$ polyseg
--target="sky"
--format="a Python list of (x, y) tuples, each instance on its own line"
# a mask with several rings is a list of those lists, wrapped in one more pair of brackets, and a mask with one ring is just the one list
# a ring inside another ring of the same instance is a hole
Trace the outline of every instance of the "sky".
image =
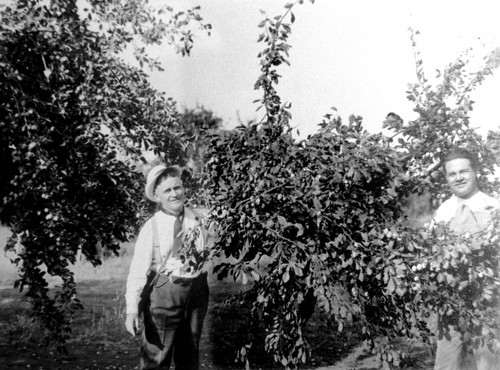
[[(467, 48), (473, 46), (475, 55), (479, 57), (500, 46), (500, 6), (496, 0), (451, 1), (352, 0), (348, 1), (318, 0), (313, 4), (307, 0), (294, 8), (295, 20), (289, 42), (292, 46), (289, 59), (291, 66), (281, 65), (277, 71), (283, 76), (277, 88), (282, 100), (292, 103), (292, 127), (298, 129), (302, 138), (315, 132), (324, 115), (331, 112), (330, 107), (335, 107), (341, 118), (345, 120), (352, 114), (364, 116), (364, 127), (371, 132), (381, 132), (383, 119), (390, 112), (396, 112), (406, 120), (414, 119), (413, 106), (406, 98), (408, 83), (416, 83), (415, 60), (410, 38), (409, 26), (419, 31), (418, 43), (427, 76), (433, 78), (436, 69), (442, 70)], [(261, 71), (257, 55), (265, 45), (256, 43), (261, 29), (256, 26), (263, 18), (262, 9), (270, 16), (282, 14), (286, 1), (278, 0), (168, 0), (176, 10), (201, 5), (200, 13), (213, 28), (211, 37), (198, 31), (195, 38), (195, 44), (190, 57), (184, 58), (176, 54), (167, 46), (151, 50), (162, 62), (166, 71), (151, 73), (152, 85), (175, 99), (181, 108), (203, 106), (222, 118), (227, 128), (263, 117), (253, 100), (261, 98), (261, 93), (252, 88)], [(484, 134), (489, 129), (497, 129), (500, 125), (496, 108), (500, 106), (500, 71), (496, 71), (472, 96), (476, 103), (471, 116), (471, 124)]]
[[(466, 49), (473, 46), (477, 58), (500, 46), (500, 1), (494, 0), (315, 0), (314, 4), (307, 0), (294, 8), (295, 20), (288, 43), (292, 45), (289, 60), (292, 66), (282, 65), (278, 70), (282, 77), (277, 88), (282, 100), (291, 103), (292, 126), (300, 132), (299, 136), (304, 138), (316, 131), (325, 114), (330, 113), (333, 106), (344, 121), (352, 114), (364, 116), (364, 128), (373, 133), (381, 131), (384, 118), (390, 112), (398, 113), (405, 121), (416, 118), (412, 105), (406, 98), (407, 84), (417, 82), (414, 53), (411, 45), (409, 27), (420, 32), (417, 41), (427, 76), (431, 81), (437, 70), (442, 70)], [(223, 119), (227, 129), (252, 120), (260, 120), (262, 115), (253, 101), (262, 97), (261, 92), (253, 89), (260, 72), (258, 54), (265, 46), (256, 42), (261, 30), (257, 25), (264, 19), (261, 9), (271, 17), (283, 13), (285, 4), (292, 0), (150, 0), (151, 4), (167, 4), (178, 10), (200, 5), (200, 14), (213, 27), (211, 37), (200, 31), (195, 33), (195, 44), (190, 57), (181, 57), (167, 45), (149, 48), (150, 53), (160, 59), (166, 71), (150, 73), (150, 80), (153, 86), (178, 102), (180, 110), (202, 106), (210, 110)], [(500, 119), (496, 108), (500, 106), (500, 70), (496, 70), (471, 96), (476, 101), (471, 117), (471, 125), (484, 135), (490, 129), (500, 129)], [(11, 0), (0, 0), (1, 5)]]

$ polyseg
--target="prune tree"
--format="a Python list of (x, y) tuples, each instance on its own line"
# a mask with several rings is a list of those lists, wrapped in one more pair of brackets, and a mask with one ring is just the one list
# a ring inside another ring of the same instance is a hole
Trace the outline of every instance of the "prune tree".
[[(417, 43), (418, 32), (410, 30), (416, 61), (417, 83), (408, 85), (407, 98), (415, 104), (414, 110), (419, 116), (414, 120), (406, 122), (396, 114), (390, 113), (384, 123), (384, 127), (392, 131), (392, 138), (398, 146), (399, 151), (407, 153), (402, 159), (405, 169), (411, 177), (422, 180), (415, 190), (420, 191), (424, 188), (430, 190), (433, 195), (438, 198), (446, 195), (447, 191), (445, 182), (440, 171), (442, 155), (453, 146), (465, 146), (477, 153), (482, 164), (480, 178), (485, 180), (482, 184), (489, 190), (495, 185), (484, 178), (492, 174), (495, 161), (494, 152), (486, 140), (480, 136), (470, 124), (470, 115), (474, 102), (471, 97), (471, 93), (500, 65), (500, 49), (496, 49), (483, 58), (483, 66), (478, 70), (470, 71), (468, 66), (471, 50), (466, 50), (457, 60), (450, 64), (442, 71), (437, 71), (439, 81), (435, 84), (430, 83), (426, 75)], [(491, 132), (489, 137), (494, 137), (495, 133)]]
[(193, 109), (185, 108), (183, 112), (179, 114), (179, 121), (183, 134), (181, 138), (183, 145), (183, 150), (186, 154), (187, 162), (187, 166), (191, 169), (184, 180), (187, 190), (187, 196), (190, 202), (191, 206), (204, 208), (209, 206), (209, 201), (207, 198), (202, 186), (203, 178), (206, 176), (204, 172), (203, 158), (206, 151), (209, 136), (214, 133), (222, 129), (222, 119), (218, 117), (210, 110), (202, 106), (198, 106)]
[[(390, 231), (402, 222), (402, 212), (399, 206), (399, 194), (406, 178), (397, 153), (383, 135), (371, 135), (362, 128), (361, 117), (351, 116), (346, 125), (334, 114), (327, 114), (318, 133), (301, 142), (293, 140), (290, 125), (289, 104), (282, 102), (275, 88), (280, 78), (275, 67), (288, 62), (288, 39), (290, 24), (285, 23), (285, 16), (294, 17), (290, 3), (285, 15), (263, 21), (260, 25), (264, 30), (259, 40), (267, 44), (260, 56), (262, 73), (255, 86), (263, 91), (261, 106), (265, 112), (263, 120), (214, 137), (207, 167), (210, 178), (206, 185), (215, 205), (212, 218), (221, 226), (214, 253), (229, 258), (228, 262), (221, 262), (215, 269), (219, 274), (253, 281), (252, 287), (245, 296), (245, 302), (252, 307), (250, 318), (254, 325), (264, 326), (266, 349), (274, 355), (275, 360), (290, 369), (306, 359), (310, 350), (303, 332), (303, 326), (316, 304), (327, 313), (340, 331), (358, 319), (364, 336), (372, 340), (388, 331), (398, 333), (407, 332), (420, 324), (411, 308), (411, 297), (395, 294), (407, 251), (400, 249)], [(250, 351), (252, 338), (240, 350), (243, 357)]]
[[(399, 337), (411, 337), (428, 343), (430, 337), (425, 314), (441, 308), (434, 297), (421, 302), (423, 285), (433, 294), (440, 296), (439, 286), (433, 283), (416, 285), (416, 266), (427, 256), (439, 257), (429, 247), (435, 236), (408, 223), (403, 206), (407, 196), (430, 184), (428, 165), (439, 166), (428, 159), (426, 148), (432, 143), (437, 154), (439, 145), (431, 127), (435, 119), (426, 112), (434, 106), (428, 100), (417, 106), (422, 115), (409, 129), (395, 113), (388, 117), (389, 127), (405, 131), (398, 136), (400, 148), (395, 145), (395, 138), (366, 132), (362, 126), (362, 118), (354, 115), (344, 124), (335, 112), (326, 115), (318, 133), (298, 142), (292, 137), (290, 104), (283, 101), (276, 90), (280, 78), (276, 67), (288, 62), (288, 36), (294, 19), (293, 8), (298, 3), (286, 5), (285, 15), (265, 19), (259, 26), (264, 29), (258, 40), (266, 45), (259, 55), (262, 72), (255, 85), (263, 94), (259, 107), (264, 113), (262, 120), (213, 136), (207, 157), (208, 180), (205, 185), (214, 206), (211, 216), (220, 228), (212, 252), (221, 259), (214, 271), (221, 277), (230, 276), (252, 286), (239, 299), (243, 307), (251, 307), (248, 324), (264, 333), (266, 350), (286, 368), (293, 368), (306, 361), (310, 352), (303, 328), (316, 306), (326, 313), (335, 330), (341, 331), (355, 323), (360, 329), (362, 337), (376, 349), (384, 366), (398, 365), (404, 353), (390, 346), (390, 340)], [(453, 144), (468, 137), (451, 122), (443, 123), (443, 132), (449, 133)], [(253, 330), (242, 344), (239, 358), (247, 362), (256, 340)], [(468, 101), (465, 96), (456, 112), (457, 117), (466, 117)], [(453, 91), (450, 85), (462, 80), (445, 80), (447, 92)], [(430, 86), (424, 86), (431, 97), (437, 94)], [(478, 81), (488, 73), (486, 69), (476, 76)], [(471, 130), (469, 139), (480, 140)], [(444, 185), (442, 178), (437, 178), (435, 183)]]
[[(462, 334), (466, 350), (473, 351), (483, 344), (498, 354), (500, 346), (498, 315), (499, 293), (499, 249), (498, 238), (500, 218), (497, 211), (487, 227), (473, 234), (453, 232), (446, 224), (432, 224), (430, 228), (415, 233), (409, 242), (415, 246), (414, 258), (400, 289), (410, 289), (416, 292), (417, 309), (421, 317), (441, 317), (439, 329), (446, 335), (446, 326), (451, 325)], [(499, 132), (490, 131), (486, 140), (471, 127), (469, 115), (473, 108), (471, 94), (478, 85), (500, 65), (499, 48), (483, 58), (484, 65), (477, 71), (469, 71), (468, 66), (469, 51), (464, 52), (455, 62), (451, 63), (436, 77), (441, 80), (434, 85), (428, 82), (419, 54), (416, 41), (417, 33), (411, 33), (416, 57), (418, 83), (409, 86), (408, 98), (415, 103), (416, 119), (405, 123), (398, 115), (390, 114), (384, 125), (394, 133), (392, 139), (397, 138), (396, 148), (402, 153), (401, 163), (406, 173), (412, 178), (411, 189), (416, 192), (429, 191), (433, 204), (437, 204), (450, 195), (442, 170), (443, 156), (450, 148), (457, 146), (467, 148), (478, 155), (480, 165), (478, 179), (482, 191), (498, 196), (494, 191), (498, 186), (498, 180), (493, 176), (495, 167), (498, 163), (495, 139)]]
[[(48, 339), (63, 344), (69, 336), (71, 318), (81, 306), (70, 267), (80, 252), (96, 266), (101, 262), (95, 251), (97, 243), (116, 253), (120, 241), (127, 240), (136, 227), (138, 216), (144, 206), (139, 185), (142, 181), (133, 166), (141, 160), (143, 150), (155, 150), (167, 160), (178, 163), (186, 160), (179, 139), (181, 134), (174, 102), (151, 88), (144, 72), (125, 63), (119, 54), (133, 41), (141, 44), (159, 43), (164, 39), (187, 55), (192, 46), (191, 25), (195, 22), (206, 28), (196, 10), (176, 13), (169, 8), (156, 14), (146, 6), (147, 1), (91, 1), (83, 8), (75, 1), (49, 1), (23, 0), (2, 9), (0, 27), (0, 100), (0, 162), (2, 167), (0, 220), (14, 232), (6, 248), (12, 249), (16, 243), (23, 245), (13, 262), (18, 265), (20, 276), (16, 283), (31, 304), (33, 315), (43, 323)], [(61, 284), (54, 290), (49, 290), (46, 275), (61, 277)], [(138, 53), (139, 63), (154, 68), (158, 65), (144, 53)]]

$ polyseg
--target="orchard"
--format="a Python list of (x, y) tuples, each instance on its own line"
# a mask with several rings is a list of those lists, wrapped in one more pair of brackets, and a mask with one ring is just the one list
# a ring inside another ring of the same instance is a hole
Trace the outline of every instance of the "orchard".
[[(70, 334), (71, 320), (81, 307), (70, 266), (80, 254), (96, 266), (102, 262), (96, 251), (97, 246), (118, 254), (119, 243), (128, 240), (134, 235), (147, 207), (142, 197), (142, 173), (135, 167), (144, 165), (143, 153), (149, 149), (163, 154), (166, 162), (184, 164), (184, 145), (180, 139), (183, 135), (174, 102), (150, 87), (146, 73), (123, 62), (119, 54), (129, 45), (138, 46), (135, 54), (139, 65), (159, 68), (158, 63), (143, 52), (144, 45), (157, 44), (164, 40), (185, 56), (193, 48), (191, 24), (195, 23), (208, 32), (210, 26), (203, 23), (196, 9), (178, 12), (169, 7), (153, 12), (144, 1), (108, 2), (90, 1), (82, 13), (76, 1), (51, 1), (49, 5), (37, 0), (24, 0), (2, 9), (0, 35), (0, 157), (2, 168), (0, 221), (14, 233), (6, 248), (13, 250), (17, 243), (23, 246), (13, 262), (19, 267), (20, 277), (16, 284), (31, 304), (34, 317), (42, 322), (47, 331), (47, 340), (64, 345)], [(45, 275), (61, 277), (61, 283), (55, 292), (49, 290)]]
[[(259, 109), (265, 113), (262, 120), (213, 136), (206, 164), (207, 179), (205, 183), (213, 208), (211, 217), (220, 227), (213, 253), (230, 261), (218, 264), (214, 271), (222, 278), (227, 276), (253, 284), (242, 300), (242, 305), (252, 307), (249, 325), (257, 326), (264, 332), (266, 349), (286, 368), (295, 368), (309, 357), (310, 349), (303, 328), (314, 309), (323, 310), (339, 332), (355, 324), (361, 328), (362, 336), (374, 349), (385, 367), (398, 366), (405, 354), (390, 345), (394, 338), (408, 337), (427, 343), (433, 340), (427, 324), (434, 313), (461, 317), (459, 331), (464, 334), (470, 350), (486, 339), (493, 348), (498, 348), (496, 313), (498, 290), (498, 220), (487, 234), (473, 242), (453, 234), (443, 226), (431, 231), (406, 215), (405, 206), (412, 195), (428, 192), (434, 204), (447, 196), (445, 183), (440, 171), (442, 153), (454, 146), (465, 146), (479, 153), (483, 167), (480, 177), (487, 192), (496, 186), (487, 179), (494, 169), (495, 157), (494, 149), (469, 127), (470, 93), (500, 64), (497, 51), (486, 57), (484, 67), (476, 73), (467, 72), (465, 62), (459, 59), (442, 72), (442, 82), (435, 87), (427, 82), (418, 53), (417, 32), (412, 32), (419, 83), (409, 87), (408, 99), (414, 102), (418, 118), (407, 123), (396, 113), (389, 113), (384, 126), (392, 135), (371, 134), (363, 129), (362, 117), (352, 115), (345, 124), (334, 111), (326, 114), (318, 133), (299, 141), (292, 137), (290, 104), (284, 102), (275, 89), (280, 77), (276, 68), (288, 62), (288, 40), (295, 17), (293, 11), (302, 1), (287, 5), (284, 15), (261, 21), (263, 50), (260, 54), (261, 74), (254, 87), (262, 92)], [(247, 360), (254, 338), (250, 336), (241, 346), (240, 359)]]
[[(0, 31), (0, 99), (0, 151), (2, 167), (0, 220), (14, 232), (7, 248), (23, 245), (15, 261), (21, 276), (16, 284), (32, 304), (33, 314), (47, 328), (47, 338), (62, 345), (70, 336), (70, 322), (81, 307), (70, 268), (80, 250), (95, 266), (101, 263), (95, 248), (101, 244), (117, 254), (120, 242), (131, 239), (148, 211), (141, 191), (143, 152), (153, 150), (166, 163), (187, 164), (190, 157), (195, 170), (192, 180), (203, 193), (191, 202), (210, 208), (209, 218), (218, 230), (210, 255), (215, 261), (214, 274), (250, 285), (239, 301), (251, 309), (247, 324), (265, 334), (265, 349), (285, 368), (296, 368), (307, 361), (311, 351), (303, 328), (315, 310), (321, 310), (338, 332), (358, 327), (362, 339), (371, 345), (386, 368), (399, 365), (405, 354), (390, 345), (395, 338), (412, 338), (429, 344), (434, 338), (427, 325), (431, 316), (461, 317), (458, 328), (471, 351), (485, 341), (494, 351), (499, 342), (496, 313), (499, 284), (498, 215), (488, 230), (479, 235), (454, 235), (444, 224), (430, 228), (407, 215), (409, 199), (426, 193), (434, 206), (449, 195), (440, 168), (443, 153), (452, 146), (465, 146), (481, 155), (481, 188), (490, 193), (498, 184), (490, 180), (498, 157), (498, 133), (492, 132), (486, 141), (470, 127), (469, 114), (474, 106), (469, 94), (500, 65), (498, 50), (485, 57), (483, 68), (470, 73), (465, 56), (450, 64), (440, 75), (440, 83), (432, 86), (426, 78), (418, 50), (418, 32), (411, 32), (416, 59), (418, 83), (410, 86), (407, 95), (419, 117), (407, 122), (395, 112), (388, 113), (384, 126), (387, 134), (366, 132), (362, 117), (352, 114), (345, 123), (334, 110), (326, 113), (317, 133), (303, 140), (294, 139), (289, 104), (278, 94), (279, 68), (290, 63), (288, 40), (301, 0), (286, 5), (282, 16), (262, 19), (259, 56), (261, 72), (254, 86), (263, 96), (256, 102), (263, 119), (228, 130), (217, 130), (221, 122), (208, 111), (186, 112), (183, 120), (172, 101), (150, 87), (143, 66), (162, 68), (139, 47), (135, 53), (141, 68), (129, 67), (117, 55), (129, 45), (154, 44), (164, 40), (185, 56), (192, 49), (192, 24), (210, 32), (196, 9), (176, 13), (169, 7), (154, 15), (144, 1), (89, 1), (88, 12), (80, 13), (75, 1), (51, 1), (49, 7), (33, 0), (3, 10)], [(242, 338), (238, 358), (248, 365), (255, 337)], [(59, 276), (63, 283), (54, 291), (49, 290), (42, 268), (51, 276)], [(168, 21), (158, 21), (165, 14)]]

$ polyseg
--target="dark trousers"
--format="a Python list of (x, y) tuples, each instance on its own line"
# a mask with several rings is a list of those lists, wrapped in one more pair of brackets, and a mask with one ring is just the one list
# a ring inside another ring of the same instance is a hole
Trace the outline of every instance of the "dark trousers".
[(143, 343), (141, 349), (141, 369), (169, 369), (173, 357), (176, 370), (197, 370), (199, 366), (199, 343), (205, 316), (207, 311), (209, 291), (206, 272), (196, 278), (190, 279), (170, 277), (162, 275), (153, 289), (149, 301), (144, 310), (144, 320)]

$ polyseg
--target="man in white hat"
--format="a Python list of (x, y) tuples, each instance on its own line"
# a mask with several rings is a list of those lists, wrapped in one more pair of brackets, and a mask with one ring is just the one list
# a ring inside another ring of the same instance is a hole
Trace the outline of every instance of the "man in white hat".
[[(160, 209), (145, 223), (139, 233), (135, 246), (126, 286), (126, 329), (133, 335), (138, 334), (140, 307), (144, 317), (144, 329), (142, 333), (142, 339), (140, 369), (169, 369), (173, 357), (176, 370), (199, 368), (199, 342), (204, 319), (207, 311), (209, 293), (206, 272), (202, 272), (186, 262), (183, 245), (187, 235), (191, 235), (189, 246), (199, 252), (204, 250), (206, 243), (206, 231), (201, 224), (201, 217), (192, 210), (185, 206), (185, 191), (181, 178), (182, 171), (179, 167), (159, 165), (152, 168), (148, 174), (145, 189), (146, 197), (159, 205)], [(145, 298), (143, 292), (147, 293)]]

